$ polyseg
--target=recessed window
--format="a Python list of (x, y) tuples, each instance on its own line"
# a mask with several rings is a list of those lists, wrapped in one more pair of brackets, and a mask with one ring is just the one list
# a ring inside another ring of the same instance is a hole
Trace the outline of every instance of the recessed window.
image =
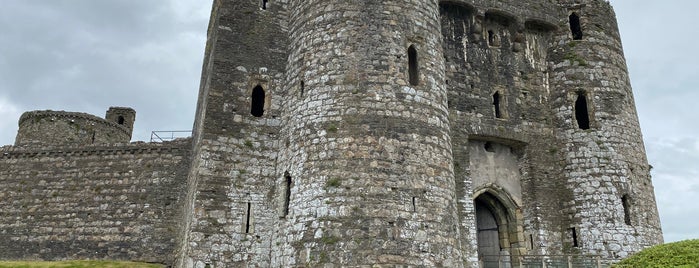
[(256, 117), (260, 117), (264, 114), (265, 92), (263, 88), (259, 85), (253, 89), (251, 97), (251, 114)]
[(495, 46), (495, 35), (493, 31), (492, 30), (488, 30), (487, 32), (488, 38), (488, 45), (491, 46)]
[(300, 83), (300, 96), (303, 97), (305, 89), (305, 83), (306, 82), (302, 81)]
[(575, 117), (579, 128), (585, 130), (590, 129), (590, 119), (589, 115), (587, 98), (584, 92), (580, 91), (582, 92), (578, 92), (577, 98), (575, 104)]
[(246, 234), (251, 232), (251, 217), (252, 207), (250, 202), (248, 202), (247, 205), (245, 222), (244, 226), (244, 230)]
[(493, 103), (495, 115), (496, 118), (503, 118), (503, 115), (501, 109), (501, 97), (499, 93), (500, 92), (495, 92), (492, 97), (493, 97)]
[(267, 9), (268, 1), (269, 0), (262, 0), (262, 9), (265, 10)]
[(409, 81), (411, 85), (415, 86), (419, 84), (419, 79), (418, 58), (417, 51), (413, 45), (412, 45), (408, 48), (409, 68)]
[(630, 225), (631, 225), (630, 205), (630, 203), (628, 195), (623, 195), (622, 198), (622, 203), (624, 214), (624, 220), (625, 224)]
[(582, 40), (583, 36), (582, 28), (581, 25), (580, 18), (576, 13), (572, 13), (569, 17), (570, 28), (571, 30), (572, 36), (574, 40)]
[(123, 116), (119, 116), (117, 121), (119, 125), (123, 125), (125, 122), (125, 120)]
[(578, 238), (576, 228), (570, 228), (569, 230), (571, 237), (573, 245), (573, 247), (577, 247), (579, 246), (578, 242)]
[(292, 178), (288, 172), (286, 172), (285, 175), (285, 191), (284, 202), (283, 213), (283, 217), (286, 217), (289, 213), (289, 206), (291, 194)]

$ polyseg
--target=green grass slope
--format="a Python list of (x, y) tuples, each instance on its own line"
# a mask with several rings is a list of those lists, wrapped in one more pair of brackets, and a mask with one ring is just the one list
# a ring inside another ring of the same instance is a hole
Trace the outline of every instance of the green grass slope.
[(613, 268), (636, 268), (640, 267), (647, 268), (663, 268), (667, 267), (682, 268), (699, 268), (699, 239), (694, 240), (688, 240), (655, 246), (644, 250), (616, 264)]
[(54, 262), (32, 261), (0, 261), (0, 268), (72, 268), (160, 268), (165, 267), (161, 265), (141, 263), (131, 262), (103, 261), (68, 261)]

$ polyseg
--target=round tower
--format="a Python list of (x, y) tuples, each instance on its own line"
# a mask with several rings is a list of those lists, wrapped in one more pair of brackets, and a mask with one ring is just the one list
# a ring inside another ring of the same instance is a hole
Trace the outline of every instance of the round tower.
[(559, 4), (568, 12), (554, 41), (555, 46), (549, 51), (549, 60), (552, 67), (551, 75), (552, 103), (558, 138), (566, 145), (563, 149), (564, 163), (563, 176), (573, 193), (573, 199), (568, 208), (572, 218), (569, 226), (563, 226), (564, 238), (564, 251), (597, 254), (614, 258), (622, 258), (645, 247), (662, 243), (661, 230), (643, 142), (614, 12), (610, 4), (603, 0), (571, 1), (560, 0)]
[(283, 115), (282, 132), (284, 150), (279, 159), (278, 167), (286, 173), (278, 181), (282, 216), (279, 243), (286, 247), (275, 257), (282, 266), (329, 264), (353, 266), (366, 265), (400, 265), (462, 267), (454, 193), (454, 180), (440, 29), (438, 1), (391, 0), (387, 1), (296, 0), (289, 2), (291, 51), (287, 71), (287, 112)]

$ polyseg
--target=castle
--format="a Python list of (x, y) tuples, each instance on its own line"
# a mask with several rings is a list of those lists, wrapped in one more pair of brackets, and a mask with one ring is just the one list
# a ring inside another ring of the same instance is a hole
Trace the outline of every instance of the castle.
[(213, 4), (193, 137), (162, 143), (129, 143), (136, 114), (131, 108), (111, 107), (104, 119), (84, 113), (44, 111), (27, 112), (20, 119), (16, 145), (0, 147), (0, 259), (99, 259), (136, 260), (185, 267), (494, 267), (504, 264), (514, 266), (534, 257), (540, 263), (562, 256), (594, 256), (613, 261), (663, 241), (650, 175), (617, 26), (612, 6), (604, 0), (216, 0)]

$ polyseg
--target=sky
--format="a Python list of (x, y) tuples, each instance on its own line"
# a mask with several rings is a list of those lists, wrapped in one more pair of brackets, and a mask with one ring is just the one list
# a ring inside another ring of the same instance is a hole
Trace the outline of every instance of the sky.
[[(212, 0), (2, 0), (0, 11), (0, 146), (14, 143), (18, 119), (25, 110), (63, 110), (89, 113), (102, 117), (110, 106), (132, 107), (137, 111), (134, 140), (149, 141), (152, 130), (190, 130), (193, 123), (208, 23)], [(699, 54), (695, 48), (699, 40), (699, 30), (694, 21), (699, 5), (697, 0), (611, 0), (616, 11), (649, 161), (653, 168), (652, 172), (658, 206), (666, 242), (699, 238), (699, 169), (699, 119), (699, 111), (692, 100), (699, 100)]]

